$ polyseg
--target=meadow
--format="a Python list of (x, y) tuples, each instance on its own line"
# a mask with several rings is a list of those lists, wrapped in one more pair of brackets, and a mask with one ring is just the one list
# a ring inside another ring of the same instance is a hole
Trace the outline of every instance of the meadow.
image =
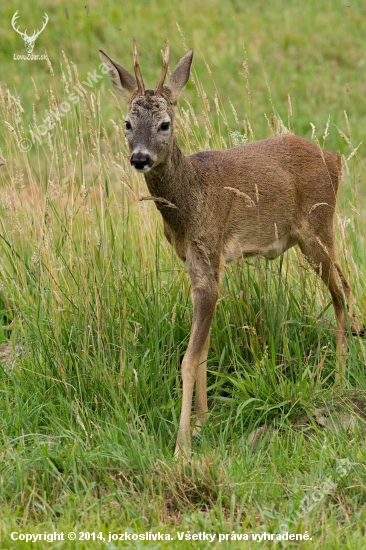
[[(171, 70), (188, 46), (195, 49), (194, 70), (181, 99), (176, 128), (183, 149), (187, 154), (205, 149), (218, 149), (289, 132), (298, 134), (341, 156), (343, 173), (335, 221), (340, 263), (353, 289), (353, 305), (358, 317), (366, 323), (366, 204), (365, 181), (366, 9), (362, 1), (294, 1), (185, 0), (176, 5), (165, 0), (65, 4), (59, 0), (31, 1), (23, 5), (11, 0), (1, 4), (0, 180), (0, 549), (89, 548), (285, 548), (360, 549), (365, 547), (366, 499), (365, 445), (366, 421), (366, 340), (350, 336), (346, 375), (336, 383), (335, 319), (329, 293), (298, 250), (293, 249), (274, 262), (254, 257), (226, 269), (212, 326), (208, 366), (210, 416), (188, 461), (173, 459), (181, 401), (180, 363), (187, 345), (192, 317), (189, 277), (163, 236), (162, 222), (151, 200), (141, 200), (147, 193), (144, 178), (131, 170), (123, 130), (126, 107), (100, 69), (99, 48), (132, 71), (132, 35), (136, 35), (144, 81), (152, 87), (160, 75), (160, 50), (169, 38)], [(25, 54), (24, 42), (9, 23), (18, 9), (20, 29), (40, 29), (44, 12), (49, 16), (48, 25), (36, 41), (34, 54), (48, 54), (48, 61), (15, 60), (13, 54)], [(29, 543), (11, 533), (64, 533), (66, 540)], [(252, 539), (285, 532), (309, 535), (304, 541)], [(149, 534), (150, 540), (114, 540), (108, 533)], [(215, 534), (214, 540), (190, 540), (190, 534)], [(152, 540), (158, 533), (174, 538), (174, 542)], [(66, 539), (74, 531), (77, 540)]]

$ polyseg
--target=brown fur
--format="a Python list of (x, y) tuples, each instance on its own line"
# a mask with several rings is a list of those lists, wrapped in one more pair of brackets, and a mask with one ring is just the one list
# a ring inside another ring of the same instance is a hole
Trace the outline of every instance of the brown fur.
[[(129, 110), (127, 119), (132, 128), (126, 134), (132, 155), (146, 155), (152, 165), (144, 171), (147, 185), (152, 196), (162, 198), (177, 206), (172, 208), (161, 201), (155, 203), (164, 218), (164, 234), (187, 267), (191, 279), (194, 315), (189, 344), (182, 363), (183, 399), (176, 453), (190, 449), (190, 423), (193, 389), (196, 382), (195, 407), (198, 427), (203, 423), (207, 410), (206, 369), (210, 325), (217, 299), (220, 271), (225, 263), (245, 257), (261, 255), (272, 260), (297, 243), (312, 266), (328, 287), (332, 297), (337, 321), (337, 347), (343, 363), (346, 350), (346, 322), (342, 294), (349, 300), (350, 288), (337, 260), (333, 227), (333, 219), (339, 182), (339, 171), (336, 159), (332, 155), (300, 137), (289, 135), (272, 138), (223, 151), (205, 151), (185, 157), (180, 149), (174, 133), (174, 114), (179, 95), (188, 80), (193, 53), (191, 49), (182, 59), (158, 95), (151, 90), (145, 90), (143, 98), (131, 85), (133, 77), (102, 52), (102, 56), (116, 90), (128, 101)], [(161, 131), (162, 121), (170, 121), (170, 132)], [(355, 332), (361, 328), (357, 320), (351, 316)]]

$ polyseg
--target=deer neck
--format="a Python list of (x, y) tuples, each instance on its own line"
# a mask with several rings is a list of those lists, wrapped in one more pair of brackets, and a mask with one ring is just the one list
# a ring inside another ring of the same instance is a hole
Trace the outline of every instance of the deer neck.
[(172, 229), (179, 230), (183, 227), (189, 205), (187, 201), (188, 194), (187, 190), (194, 175), (192, 166), (179, 147), (176, 137), (174, 136), (170, 153), (165, 160), (161, 162), (144, 176), (151, 196), (164, 201), (154, 201), (157, 207), (161, 213), (165, 221)]

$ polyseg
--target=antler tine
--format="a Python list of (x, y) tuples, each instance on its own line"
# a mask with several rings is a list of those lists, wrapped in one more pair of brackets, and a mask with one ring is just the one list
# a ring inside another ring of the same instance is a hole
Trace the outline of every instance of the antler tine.
[(35, 38), (37, 38), (43, 31), (47, 24), (49, 20), (48, 16), (45, 12), (44, 15), (44, 22), (41, 30), (34, 31), (33, 36)]
[(42, 32), (46, 26), (49, 20), (49, 18), (47, 14), (45, 12), (44, 14), (44, 21), (42, 29), (40, 32)]
[(13, 16), (11, 23), (14, 30), (20, 34), (22, 36), (24, 36), (25, 33), (22, 32), (15, 26), (19, 17), (19, 11), (17, 10)]
[(160, 94), (164, 83), (168, 68), (169, 56), (169, 43), (167, 38), (166, 43), (165, 53), (161, 49), (162, 66), (162, 70), (161, 75), (155, 90), (155, 94)]
[(19, 11), (17, 10), (14, 14), (12, 18), (12, 19), (11, 23), (14, 29), (16, 30), (14, 26), (15, 25), (17, 20), (19, 16)]
[(144, 96), (145, 94), (145, 87), (142, 76), (140, 68), (137, 49), (135, 36), (134, 38), (133, 36), (133, 51), (134, 67), (135, 75), (137, 83), (138, 88), (138, 92), (140, 96)]

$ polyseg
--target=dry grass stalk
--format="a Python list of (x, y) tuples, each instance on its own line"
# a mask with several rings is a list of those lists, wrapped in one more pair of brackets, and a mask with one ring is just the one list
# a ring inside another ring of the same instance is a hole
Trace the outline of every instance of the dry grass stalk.
[(238, 189), (231, 187), (226, 186), (226, 187), (223, 188), (226, 189), (232, 192), (236, 195), (240, 197), (243, 197), (247, 202), (247, 207), (254, 207), (256, 206), (255, 202), (251, 199), (251, 197), (244, 192), (243, 192)]
[(143, 197), (139, 197), (138, 200), (139, 201), (151, 200), (155, 202), (159, 202), (167, 206), (167, 207), (177, 209), (178, 207), (166, 199), (160, 197), (146, 196), (141, 196)]
[(331, 206), (326, 202), (320, 202), (322, 203), (317, 203), (312, 206), (309, 211), (309, 215), (310, 214), (318, 207), (322, 205)]

